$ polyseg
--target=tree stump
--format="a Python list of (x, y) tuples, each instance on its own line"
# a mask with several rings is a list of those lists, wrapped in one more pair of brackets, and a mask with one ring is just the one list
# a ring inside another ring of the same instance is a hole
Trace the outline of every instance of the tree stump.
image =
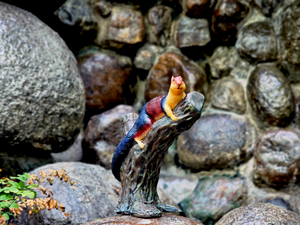
[[(160, 217), (163, 211), (166, 212), (180, 212), (180, 210), (172, 206), (161, 203), (157, 193), (157, 185), (162, 161), (167, 153), (168, 149), (179, 134), (189, 129), (200, 117), (204, 101), (204, 97), (201, 93), (195, 92), (190, 92), (176, 107), (173, 111), (174, 115), (178, 118), (178, 121), (172, 121), (167, 115), (154, 123), (146, 137), (142, 140), (146, 147), (142, 149), (136, 144), (132, 147), (127, 157), (121, 167), (120, 173), (122, 189), (120, 200), (115, 212), (125, 214), (130, 214), (137, 217)], [(128, 132), (134, 123), (132, 118), (136, 119), (135, 115), (130, 115), (127, 119), (125, 116), (125, 125), (124, 129)]]

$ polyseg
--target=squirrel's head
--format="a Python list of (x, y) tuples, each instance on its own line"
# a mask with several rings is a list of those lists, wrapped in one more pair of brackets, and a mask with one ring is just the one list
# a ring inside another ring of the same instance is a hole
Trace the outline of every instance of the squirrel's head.
[(184, 91), (186, 87), (184, 82), (183, 81), (181, 76), (176, 77), (172, 76), (171, 81), (171, 87), (174, 91), (175, 89), (182, 92)]

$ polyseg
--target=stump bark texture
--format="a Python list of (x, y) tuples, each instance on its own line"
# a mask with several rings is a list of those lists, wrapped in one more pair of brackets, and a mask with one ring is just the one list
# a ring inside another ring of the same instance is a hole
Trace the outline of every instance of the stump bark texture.
[[(158, 196), (156, 188), (158, 182), (161, 165), (163, 159), (167, 153), (168, 149), (178, 135), (187, 130), (200, 118), (204, 100), (204, 96), (200, 93), (196, 92), (192, 92), (187, 95), (187, 97), (179, 103), (173, 111), (174, 115), (178, 118), (178, 121), (172, 121), (167, 115), (154, 123), (149, 132), (143, 140), (145, 148), (141, 149), (137, 144), (132, 147), (127, 157), (121, 167), (120, 173), (122, 189), (120, 200), (116, 210), (117, 213), (128, 214), (139, 217), (160, 217), (163, 211), (166, 212), (179, 212), (181, 211), (172, 206), (161, 203)], [(126, 119), (127, 114), (124, 119), (124, 127), (128, 132), (133, 124), (132, 119)], [(131, 118), (132, 118), (132, 115), (127, 115)]]

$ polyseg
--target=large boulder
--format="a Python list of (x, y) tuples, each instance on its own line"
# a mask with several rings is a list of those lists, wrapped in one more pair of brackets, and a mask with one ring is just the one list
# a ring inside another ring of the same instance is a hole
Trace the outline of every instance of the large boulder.
[(53, 31), (46, 25), (30, 13), (13, 6), (0, 2), (0, 114), (0, 141), (2, 146), (0, 151), (6, 151), (9, 147), (13, 146), (24, 152), (25, 149), (38, 149), (56, 152), (66, 150), (73, 142), (80, 130), (84, 112), (85, 100), (84, 89), (75, 58), (59, 35)]
[[(44, 187), (49, 188), (53, 193), (53, 198), (59, 200), (65, 207), (65, 212), (71, 215), (67, 222), (67, 217), (59, 210), (41, 210), (39, 213), (30, 215), (24, 211), (18, 220), (13, 223), (17, 225), (25, 224), (30, 225), (61, 225), (68, 224), (77, 225), (95, 220), (97, 218), (103, 218), (117, 215), (114, 211), (118, 201), (118, 193), (121, 187), (119, 182), (114, 178), (111, 172), (99, 166), (75, 162), (70, 162), (68, 163), (57, 163), (44, 166), (30, 172), (32, 174), (38, 175), (42, 170), (48, 174), (50, 169), (58, 170), (63, 169), (65, 170), (67, 175), (72, 181), (77, 183), (74, 191), (69, 182), (60, 181), (58, 178), (55, 178), (51, 186), (47, 181), (41, 185)], [(44, 198), (44, 196), (41, 191), (37, 192), (37, 197)]]

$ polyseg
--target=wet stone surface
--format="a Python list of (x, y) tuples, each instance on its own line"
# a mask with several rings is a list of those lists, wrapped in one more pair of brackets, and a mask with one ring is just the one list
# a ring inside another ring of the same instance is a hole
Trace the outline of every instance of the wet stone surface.
[(212, 106), (215, 108), (224, 110), (234, 112), (238, 114), (244, 114), (246, 109), (246, 102), (244, 90), (241, 84), (233, 79), (232, 77), (226, 77), (221, 80), (217, 81), (213, 86), (211, 92), (210, 90), (211, 100)]
[(252, 224), (282, 224), (291, 225), (300, 224), (300, 216), (292, 212), (271, 204), (261, 203), (260, 204), (244, 206), (231, 211), (222, 217), (215, 225), (225, 225), (229, 224), (234, 225), (242, 225), (247, 224), (250, 220)]
[(123, 103), (125, 95), (124, 90), (128, 85), (127, 82), (128, 78), (130, 75), (132, 67), (131, 59), (129, 57), (120, 55), (114, 52), (107, 50), (94, 50), (82, 55), (78, 56), (78, 65), (83, 81), (85, 89), (86, 97), (86, 107), (87, 113), (94, 115), (106, 109), (112, 108), (118, 104)]
[(192, 194), (183, 200), (179, 204), (183, 211), (188, 217), (196, 220), (201, 222), (205, 224), (210, 224), (220, 219), (223, 215), (232, 210), (242, 205), (245, 201), (247, 193), (246, 179), (227, 175), (217, 175), (219, 176), (214, 176), (202, 178), (199, 179), (198, 184), (192, 193)]
[(235, 46), (240, 56), (250, 62), (257, 62), (272, 61), (278, 59), (278, 51), (277, 40), (276, 36), (275, 31), (270, 22), (264, 21), (258, 21), (260, 22), (255, 22), (247, 25), (240, 29), (238, 33), (238, 38)]
[(284, 126), (288, 125), (291, 121), (294, 115), (295, 107), (293, 100), (293, 95), (289, 84), (287, 79), (280, 70), (273, 66), (269, 65), (260, 65), (262, 66), (257, 66), (250, 76), (247, 87), (247, 92), (248, 98), (250, 102), (251, 108), (256, 117), (260, 121), (259, 125), (262, 126), (270, 125), (277, 126)]
[(177, 21), (177, 22), (175, 26), (174, 37), (175, 43), (178, 48), (188, 47), (195, 46), (204, 46), (210, 41), (210, 37), (209, 26), (208, 21), (205, 19), (195, 19), (184, 16)]
[(184, 56), (174, 52), (168, 51), (160, 56), (156, 61), (154, 65), (151, 69), (148, 75), (148, 86), (145, 93), (146, 100), (148, 101), (153, 98), (162, 95), (167, 95), (170, 84), (171, 77), (180, 75), (184, 81), (187, 87), (185, 92), (188, 93), (192, 91), (198, 91), (201, 93), (206, 94), (208, 86), (207, 81), (207, 77), (204, 69), (191, 60)]
[(256, 130), (246, 118), (242, 116), (222, 114), (213, 114), (209, 115), (202, 115), (201, 117), (193, 126), (189, 131), (185, 132), (178, 137), (178, 153), (180, 161), (187, 167), (196, 170), (201, 169), (208, 170), (214, 168), (231, 168), (249, 159), (253, 153), (256, 141)]
[(123, 125), (120, 120), (123, 115), (130, 113), (137, 113), (132, 106), (124, 105), (118, 105), (112, 109), (105, 112), (101, 114), (93, 116), (90, 120), (84, 134), (84, 138), (82, 142), (83, 150), (83, 161), (90, 163), (98, 164), (110, 170), (111, 166), (112, 157), (118, 144), (121, 142), (124, 136), (123, 133)]
[(232, 70), (233, 69), (239, 66), (237, 62), (238, 58), (235, 48), (231, 47), (228, 47), (222, 46), (217, 48), (212, 56), (209, 60), (210, 71), (212, 79), (213, 78), (220, 78), (226, 76), (228, 76)]
[(296, 171), (300, 164), (300, 140), (297, 134), (294, 132), (287, 130), (279, 129), (281, 130), (270, 131), (261, 136), (258, 140), (254, 156), (255, 157), (255, 161), (253, 173), (253, 179), (256, 184), (260, 186), (263, 182), (270, 186), (278, 187), (282, 187), (288, 185), (292, 180), (294, 176)]
[(148, 70), (150, 70), (153, 65), (155, 60), (157, 56), (163, 52), (163, 48), (156, 45), (148, 44), (145, 45), (139, 49), (135, 57), (134, 62), (134, 66), (139, 69)]
[(263, 14), (267, 17), (271, 17), (273, 13), (277, 11), (281, 5), (283, 1), (284, 0), (254, 0), (255, 3), (259, 8)]
[(166, 45), (169, 38), (171, 25), (172, 21), (172, 15), (173, 9), (169, 7), (160, 5), (154, 7), (150, 9), (146, 18), (148, 31), (147, 38), (148, 42), (153, 44), (165, 46)]
[(243, 3), (239, 1), (233, 0), (218, 0), (216, 6), (215, 6), (212, 18), (212, 29), (217, 39), (224, 41), (230, 42), (234, 43), (236, 39), (237, 29), (238, 24), (246, 17), (249, 11), (249, 7)]
[(98, 20), (98, 29), (97, 38), (94, 42), (99, 45), (108, 44), (110, 47), (118, 49), (127, 44), (131, 45), (142, 42), (145, 36), (145, 28), (144, 19), (140, 11), (134, 9), (134, 7), (127, 5), (115, 5), (111, 10), (111, 12), (108, 17), (104, 17), (100, 16)]
[(212, 12), (212, 7), (214, 4), (215, 0), (186, 0), (184, 1), (183, 2), (183, 8), (185, 9), (186, 13), (187, 16), (191, 18), (206, 18), (210, 16)]

